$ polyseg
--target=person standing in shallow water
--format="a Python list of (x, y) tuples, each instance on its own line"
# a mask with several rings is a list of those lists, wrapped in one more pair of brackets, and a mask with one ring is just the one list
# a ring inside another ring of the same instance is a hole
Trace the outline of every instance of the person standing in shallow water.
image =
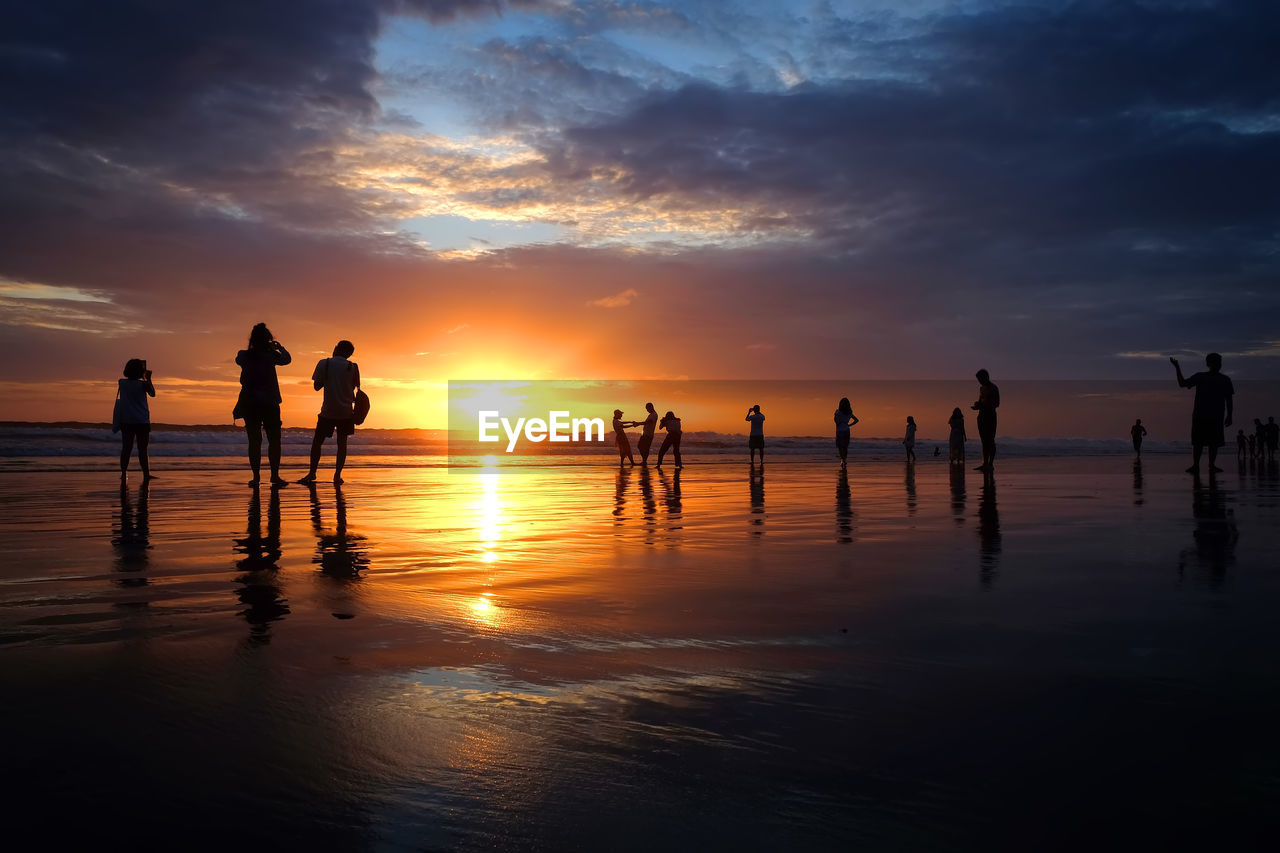
[(1147, 431), (1142, 424), (1141, 419), (1137, 419), (1135, 423), (1131, 428), (1131, 436), (1133, 445), (1135, 452), (1140, 459), (1141, 456), (1141, 447), (1143, 439), (1147, 434)]
[(659, 418), (653, 403), (648, 401), (645, 405), (647, 415), (642, 424), (642, 433), (638, 441), (638, 449), (641, 454), (641, 466), (647, 466), (647, 462), (655, 436)]
[(342, 339), (334, 348), (332, 357), (319, 360), (313, 372), (313, 388), (318, 391), (323, 389), (322, 407), (318, 415), (310, 455), (309, 473), (298, 481), (304, 484), (310, 484), (315, 482), (323, 444), (327, 438), (337, 433), (337, 447), (333, 483), (340, 484), (344, 483), (341, 474), (346, 462), (348, 437), (355, 432), (355, 407), (356, 392), (360, 385), (359, 365), (349, 360), (354, 351), (354, 344)]
[(281, 398), (276, 368), (291, 363), (291, 355), (275, 338), (264, 322), (253, 326), (247, 349), (238, 352), (235, 361), (241, 368), (241, 389), (239, 398), (233, 415), (244, 418), (248, 442), (248, 457), (253, 476), (249, 486), (257, 486), (260, 481), (260, 468), (262, 433), (267, 435), (271, 482), (274, 487), (282, 487), (288, 484), (279, 476), (281, 452)]
[(954, 464), (963, 464), (965, 460), (965, 448), (966, 434), (963, 413), (959, 407), (955, 407), (948, 423), (950, 429), (949, 440), (949, 463)]
[(915, 448), (915, 437), (917, 429), (913, 416), (907, 416), (905, 437), (902, 442), (906, 450), (906, 461), (910, 464), (916, 462)]
[(680, 419), (676, 417), (672, 411), (668, 411), (660, 421), (659, 427), (665, 430), (667, 434), (660, 448), (656, 467), (661, 468), (664, 457), (668, 450), (672, 451), (676, 469), (682, 468), (682, 461), (680, 447), (682, 435)]
[(834, 414), (836, 433), (835, 437), (837, 449), (840, 457), (842, 470), (847, 468), (847, 456), (850, 440), (850, 430), (852, 425), (856, 425), (860, 421), (852, 412), (850, 400), (844, 396), (839, 402), (837, 409)]
[(135, 358), (128, 361), (123, 370), (123, 378), (118, 380), (118, 400), (113, 418), (113, 430), (121, 432), (122, 444), (120, 459), (121, 478), (126, 477), (134, 443), (137, 443), (139, 463), (145, 480), (151, 479), (148, 452), (150, 428), (150, 419), (148, 397), (156, 397), (156, 392), (145, 360)]
[(764, 461), (764, 443), (763, 424), (766, 417), (761, 413), (760, 406), (757, 404), (747, 410), (745, 421), (751, 423), (749, 438), (750, 463), (754, 465), (756, 452), (759, 451), (761, 466)]
[(1176, 358), (1169, 358), (1175, 369), (1179, 387), (1196, 389), (1193, 407), (1192, 424), (1193, 463), (1186, 472), (1198, 475), (1201, 456), (1204, 449), (1208, 448), (1210, 473), (1222, 472), (1216, 465), (1217, 450), (1225, 444), (1225, 428), (1232, 425), (1234, 387), (1230, 379), (1221, 372), (1222, 358), (1219, 353), (1211, 353), (1206, 356), (1207, 371), (1198, 372), (1189, 377), (1184, 378), (1179, 362)]
[(993, 471), (996, 453), (995, 437), (997, 428), (997, 415), (996, 410), (1000, 404), (999, 388), (990, 380), (988, 370), (980, 369), (975, 375), (980, 385), (979, 399), (970, 407), (978, 412), (976, 419), (983, 453), (983, 462), (973, 470)]

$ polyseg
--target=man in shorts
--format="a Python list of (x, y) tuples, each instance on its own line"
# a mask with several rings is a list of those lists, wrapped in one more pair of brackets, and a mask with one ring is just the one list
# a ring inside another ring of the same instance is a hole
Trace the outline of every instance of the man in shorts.
[(342, 340), (335, 346), (332, 357), (319, 360), (313, 373), (313, 387), (318, 391), (323, 390), (323, 400), (312, 442), (309, 473), (298, 482), (309, 485), (315, 482), (323, 444), (327, 438), (337, 433), (337, 451), (333, 482), (340, 485), (343, 481), (341, 475), (347, 456), (347, 438), (355, 432), (355, 416), (354, 409), (356, 390), (360, 385), (359, 365), (349, 360), (355, 349), (350, 341)]
[(1216, 466), (1217, 450), (1225, 444), (1225, 428), (1232, 425), (1234, 387), (1231, 380), (1221, 372), (1222, 358), (1219, 353), (1211, 353), (1206, 356), (1207, 371), (1198, 372), (1189, 377), (1184, 378), (1177, 358), (1169, 358), (1175, 368), (1179, 387), (1196, 389), (1193, 409), (1192, 428), (1193, 464), (1186, 471), (1198, 476), (1200, 460), (1204, 449), (1208, 448), (1210, 474), (1223, 471)]

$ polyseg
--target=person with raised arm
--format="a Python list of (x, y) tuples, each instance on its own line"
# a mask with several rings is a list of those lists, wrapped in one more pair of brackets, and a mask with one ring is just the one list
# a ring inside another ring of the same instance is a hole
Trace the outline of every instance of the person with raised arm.
[(751, 465), (755, 465), (755, 453), (759, 452), (761, 466), (764, 461), (764, 443), (763, 424), (766, 417), (761, 413), (760, 406), (757, 404), (748, 409), (745, 420), (751, 424), (749, 438), (750, 461)]
[(638, 441), (638, 449), (641, 454), (641, 466), (647, 466), (647, 462), (655, 436), (659, 418), (653, 403), (648, 401), (645, 405), (647, 415), (645, 420), (641, 423), (642, 433)]
[(680, 419), (676, 417), (672, 411), (668, 411), (660, 421), (659, 426), (667, 432), (659, 451), (656, 467), (661, 468), (664, 457), (668, 450), (672, 451), (676, 469), (682, 468), (682, 462), (680, 446), (682, 436), (681, 423)]
[(1203, 450), (1208, 449), (1210, 473), (1222, 472), (1216, 465), (1217, 450), (1225, 444), (1225, 428), (1232, 425), (1234, 387), (1230, 379), (1221, 372), (1222, 356), (1216, 352), (1207, 354), (1205, 361), (1208, 370), (1195, 373), (1189, 377), (1184, 377), (1178, 359), (1170, 357), (1170, 361), (1175, 368), (1177, 381), (1180, 387), (1196, 389), (1192, 418), (1193, 464), (1185, 470), (1199, 476), (1199, 465)]
[(125, 364), (122, 378), (118, 380), (117, 400), (113, 417), (113, 431), (121, 432), (122, 444), (120, 459), (120, 470), (122, 479), (127, 477), (127, 471), (135, 440), (137, 445), (139, 462), (145, 480), (153, 479), (149, 466), (148, 446), (151, 425), (148, 398), (157, 396), (152, 380), (152, 373), (144, 359), (132, 358)]
[(262, 434), (266, 432), (272, 487), (282, 487), (288, 484), (279, 475), (281, 452), (281, 397), (276, 367), (291, 364), (291, 357), (287, 350), (275, 339), (265, 323), (259, 323), (252, 328), (247, 349), (238, 352), (234, 362), (241, 367), (241, 391), (232, 417), (244, 417), (248, 443), (248, 457), (253, 476), (249, 486), (257, 486), (260, 481), (260, 466)]

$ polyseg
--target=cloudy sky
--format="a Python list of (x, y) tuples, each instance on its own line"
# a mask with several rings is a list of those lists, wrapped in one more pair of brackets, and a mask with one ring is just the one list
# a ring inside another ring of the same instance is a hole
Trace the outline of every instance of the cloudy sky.
[(228, 421), (238, 376), (232, 360), (252, 324), (264, 319), (296, 358), (284, 371), (287, 425), (304, 425), (315, 412), (309, 370), (340, 336), (352, 339), (376, 408), (372, 426), (437, 425), (448, 378), (964, 378), (983, 365), (998, 378), (1167, 378), (1167, 355), (1222, 350), (1235, 377), (1269, 378), (1280, 368), (1280, 5), (1271, 0), (1023, 2), (700, 0), (285, 0), (206, 3), (46, 0), (7, 8), (0, 43), (0, 343), (10, 373), (0, 383), (4, 419), (108, 419), (114, 379), (128, 356), (148, 357), (161, 390), (152, 418), (170, 422)]

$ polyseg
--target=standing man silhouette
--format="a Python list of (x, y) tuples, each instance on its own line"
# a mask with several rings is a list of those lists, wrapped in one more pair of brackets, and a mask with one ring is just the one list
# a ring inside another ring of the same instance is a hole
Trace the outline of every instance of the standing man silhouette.
[(647, 466), (647, 461), (655, 435), (659, 418), (653, 403), (649, 402), (644, 405), (647, 413), (646, 419), (642, 423), (642, 432), (638, 442), (638, 448), (642, 458), (642, 466)]
[(1215, 464), (1218, 448), (1225, 444), (1225, 428), (1232, 424), (1234, 388), (1231, 379), (1221, 372), (1222, 358), (1219, 353), (1209, 353), (1205, 360), (1208, 369), (1184, 378), (1179, 362), (1176, 358), (1169, 358), (1175, 368), (1179, 387), (1196, 389), (1192, 419), (1193, 464), (1186, 471), (1198, 476), (1201, 456), (1204, 449), (1208, 448), (1210, 473), (1222, 472)]
[(980, 384), (979, 399), (970, 407), (978, 412), (976, 419), (983, 453), (983, 462), (973, 470), (992, 471), (996, 452), (995, 438), (997, 427), (997, 415), (996, 410), (1000, 404), (999, 388), (991, 382), (987, 369), (980, 369), (975, 375)]
[(355, 349), (351, 341), (341, 340), (334, 348), (332, 357), (319, 360), (313, 373), (313, 388), (318, 391), (323, 390), (322, 408), (318, 415), (310, 455), (309, 473), (298, 482), (311, 485), (315, 481), (324, 441), (337, 431), (337, 449), (333, 482), (340, 485), (344, 482), (341, 475), (347, 457), (347, 439), (355, 430), (355, 410), (356, 389), (361, 385), (358, 364), (349, 360)]
[(760, 406), (756, 404), (748, 410), (745, 420), (751, 423), (749, 438), (750, 464), (755, 465), (755, 453), (759, 451), (761, 466), (764, 461), (764, 443), (763, 424), (766, 417), (761, 413)]

